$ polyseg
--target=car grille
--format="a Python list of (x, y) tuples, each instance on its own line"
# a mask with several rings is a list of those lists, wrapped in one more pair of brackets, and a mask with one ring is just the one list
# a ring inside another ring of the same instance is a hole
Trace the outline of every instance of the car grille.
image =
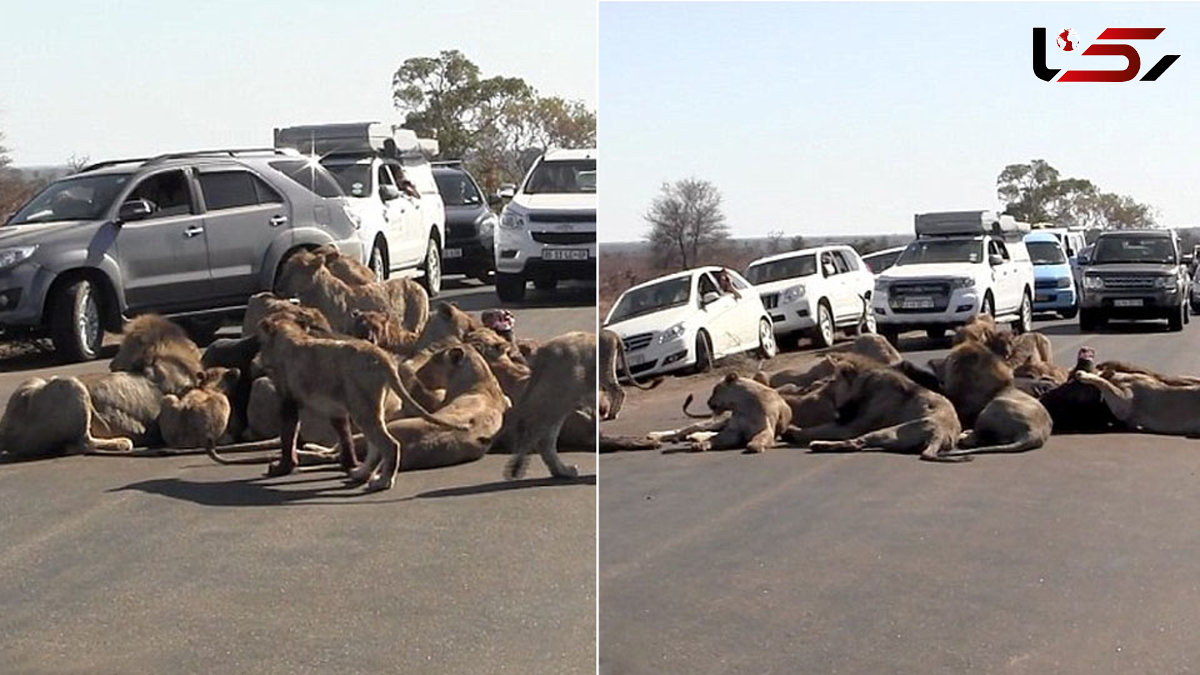
[(1154, 277), (1146, 276), (1112, 275), (1103, 275), (1102, 278), (1105, 289), (1124, 290), (1148, 290), (1154, 288)]
[(474, 223), (452, 223), (447, 225), (447, 238), (456, 240), (472, 238), (476, 236), (476, 227)]
[(765, 309), (774, 309), (778, 306), (780, 293), (770, 293), (761, 295), (761, 300)]
[(648, 346), (653, 338), (653, 333), (648, 332), (634, 335), (623, 339), (625, 350), (628, 352), (639, 350)]
[(537, 211), (528, 214), (528, 221), (533, 222), (564, 223), (596, 223), (596, 218), (595, 212), (583, 212), (585, 213), (571, 212)]
[(545, 244), (558, 245), (587, 244), (596, 242), (596, 232), (535, 232), (531, 235), (534, 241)]
[(1054, 279), (1047, 279), (1045, 280), (1039, 280), (1035, 281), (1035, 288), (1039, 290), (1049, 290), (1057, 288), (1058, 280)]
[[(913, 313), (942, 312), (946, 310), (949, 302), (950, 288), (948, 283), (940, 283), (920, 282), (918, 283), (893, 283), (889, 289), (888, 298), (891, 310), (896, 313)], [(907, 308), (903, 307), (904, 298), (919, 296), (931, 297), (933, 303), (933, 307), (915, 308)]]
[(629, 367), (630, 373), (635, 375), (650, 370), (656, 366), (658, 362), (656, 360)]

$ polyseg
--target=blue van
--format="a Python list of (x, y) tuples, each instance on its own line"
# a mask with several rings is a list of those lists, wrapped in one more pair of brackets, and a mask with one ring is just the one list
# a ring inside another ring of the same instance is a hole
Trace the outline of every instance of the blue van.
[(1035, 293), (1033, 308), (1035, 313), (1054, 312), (1067, 319), (1075, 317), (1078, 312), (1078, 296), (1070, 263), (1059, 239), (1054, 233), (1034, 231), (1024, 236), (1024, 241), (1034, 267)]

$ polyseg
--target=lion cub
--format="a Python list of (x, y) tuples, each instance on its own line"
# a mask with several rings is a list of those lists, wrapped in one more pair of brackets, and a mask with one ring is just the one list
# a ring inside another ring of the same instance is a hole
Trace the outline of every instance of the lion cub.
[(238, 386), (241, 372), (236, 368), (212, 367), (197, 375), (199, 384), (181, 397), (173, 394), (163, 396), (159, 418), (159, 427), (166, 446), (176, 448), (191, 448), (202, 447), (212, 450), (225, 432), (231, 416), (230, 396)]

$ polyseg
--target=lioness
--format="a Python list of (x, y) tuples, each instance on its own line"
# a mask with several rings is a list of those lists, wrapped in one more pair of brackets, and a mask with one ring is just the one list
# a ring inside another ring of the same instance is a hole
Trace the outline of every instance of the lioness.
[(92, 434), (94, 410), (90, 392), (79, 379), (72, 377), (57, 377), (52, 379), (30, 378), (19, 385), (8, 401), (3, 415), (0, 419), (0, 456), (15, 460), (30, 459), (58, 454), (129, 453), (134, 449), (133, 439), (125, 437), (103, 438)]
[(326, 265), (324, 257), (298, 251), (283, 265), (277, 284), (285, 293), (298, 297), (302, 304), (318, 309), (338, 333), (347, 334), (353, 329), (354, 320), (352, 314), (354, 310), (391, 312), (400, 316), (407, 330), (418, 332), (422, 330), (428, 315), (428, 297), (414, 291), (420, 287), (408, 280), (398, 279), (382, 283), (351, 285), (336, 277)]
[(553, 476), (561, 478), (575, 478), (578, 472), (576, 467), (564, 464), (558, 456), (557, 443), (560, 432), (568, 416), (580, 410), (594, 411), (596, 404), (596, 368), (597, 342), (595, 333), (571, 332), (545, 342), (539, 348), (531, 366), (532, 374), (520, 397), (506, 415), (503, 425), (493, 441), (490, 452), (507, 451), (513, 455), (506, 469), (506, 477), (515, 478), (523, 475), (527, 462), (527, 453), (535, 447)]
[[(708, 408), (716, 414), (729, 413), (728, 419), (721, 427), (717, 434), (708, 439), (692, 441), (692, 451), (720, 450), (742, 448), (746, 454), (760, 453), (774, 446), (777, 439), (792, 421), (792, 410), (780, 394), (770, 387), (752, 379), (729, 373), (715, 385), (707, 402)], [(685, 414), (696, 417), (686, 409), (691, 400), (690, 395), (683, 406)]]
[(351, 257), (342, 256), (335, 244), (326, 244), (306, 252), (299, 252), (294, 255), (309, 255), (322, 257), (325, 264), (333, 275), (347, 284), (353, 286), (360, 286), (375, 283), (377, 279), (374, 272), (366, 265)]
[(808, 448), (813, 452), (852, 452), (872, 450), (905, 453), (920, 453), (921, 459), (936, 460), (953, 447), (962, 430), (952, 403), (943, 396), (922, 387), (893, 369), (877, 368), (862, 371), (840, 370), (827, 386), (827, 393), (838, 408), (853, 408), (855, 413), (851, 418), (806, 429), (791, 427), (784, 434), (784, 440), (791, 444)]
[(1200, 384), (1169, 384), (1155, 376), (1142, 373), (1109, 371), (1104, 377), (1080, 370), (1073, 374), (1074, 380), (1096, 387), (1115, 418), (1130, 428), (1158, 434), (1189, 436), (1200, 436), (1200, 416), (1196, 415), (1196, 410), (1200, 408)]
[(419, 335), (405, 329), (400, 317), (388, 312), (354, 310), (351, 315), (353, 324), (349, 334), (354, 337), (368, 341), (394, 354), (404, 357), (412, 357)]
[(638, 382), (629, 370), (623, 342), (619, 335), (610, 330), (604, 329), (599, 332), (599, 359), (600, 387), (609, 398), (608, 412), (601, 419), (610, 420), (617, 419), (625, 397), (624, 391), (619, 381), (621, 373), (636, 387), (645, 390), (652, 389), (662, 382), (662, 378), (656, 378), (648, 386)]
[[(448, 428), (466, 430), (464, 425), (437, 417), (418, 405), (404, 386), (390, 356), (380, 348), (358, 339), (338, 340), (311, 336), (300, 326), (286, 318), (274, 317), (265, 319), (260, 329), (263, 339), (260, 357), (282, 397), (281, 459), (267, 470), (269, 476), (291, 473), (298, 464), (296, 443), (299, 424), (299, 407), (303, 405), (337, 422), (342, 445), (341, 461), (355, 483), (365, 482), (367, 491), (387, 490), (393, 487), (400, 462), (400, 445), (386, 430), (384, 420), (384, 398), (389, 390), (398, 393), (406, 406), (428, 421)], [(348, 425), (343, 420), (351, 422), (360, 428), (368, 441), (369, 450), (365, 463), (357, 464)]]
[(325, 316), (317, 309), (302, 306), (293, 301), (281, 298), (270, 292), (261, 292), (250, 297), (243, 319), (242, 336), (255, 336), (261, 338), (258, 331), (263, 319), (277, 315), (286, 316), (310, 329), (330, 333), (334, 331)]
[(199, 374), (199, 384), (181, 397), (169, 393), (162, 398), (159, 425), (165, 445), (175, 448), (194, 448), (203, 447), (211, 450), (226, 431), (231, 415), (230, 397), (239, 384), (241, 372), (236, 368), (212, 367)]

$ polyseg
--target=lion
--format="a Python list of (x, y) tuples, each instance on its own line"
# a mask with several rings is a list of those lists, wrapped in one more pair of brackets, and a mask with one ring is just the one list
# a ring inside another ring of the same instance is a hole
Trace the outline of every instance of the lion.
[(242, 335), (262, 338), (258, 332), (263, 320), (269, 316), (282, 315), (313, 330), (333, 334), (333, 329), (328, 320), (319, 310), (309, 307), (305, 307), (291, 300), (281, 298), (270, 292), (261, 292), (250, 297), (243, 319)]
[(458, 308), (455, 304), (448, 302), (440, 302), (434, 308), (414, 348), (414, 352), (430, 354), (445, 347), (463, 342), (470, 332), (486, 328), (479, 320)]
[[(93, 434), (94, 408), (89, 390), (77, 377), (56, 377), (49, 380), (35, 377), (26, 380), (18, 386), (8, 401), (3, 415), (0, 419), (0, 456), (12, 460), (23, 460), (63, 454), (121, 454), (133, 452), (134, 440), (127, 437), (101, 437)], [(120, 377), (134, 377), (123, 373)]]
[(832, 378), (818, 381), (809, 387), (803, 389), (791, 384), (781, 386), (776, 391), (788, 406), (791, 411), (791, 424), (803, 428), (829, 423), (838, 419), (839, 412), (832, 398), (827, 394), (826, 389)]
[(782, 436), (790, 444), (808, 448), (812, 452), (843, 452), (876, 451), (907, 453), (919, 453), (923, 460), (937, 460), (954, 446), (962, 430), (953, 406), (948, 399), (919, 385), (895, 370), (887, 368), (860, 370), (842, 368), (832, 377), (825, 390), (839, 409), (854, 408), (855, 414), (847, 419), (807, 428), (789, 427)]
[(298, 297), (302, 304), (319, 310), (338, 333), (348, 334), (354, 327), (353, 310), (391, 312), (400, 317), (406, 330), (418, 333), (423, 330), (428, 314), (428, 297), (416, 282), (406, 279), (395, 279), (388, 282), (352, 285), (335, 276), (326, 264), (326, 257), (301, 251), (290, 257), (281, 270), (277, 286), (286, 293)]
[(182, 327), (159, 315), (149, 314), (134, 318), (125, 326), (119, 348), (109, 365), (110, 372), (126, 372), (145, 375), (155, 382), (164, 393), (181, 393), (196, 384), (195, 374), (202, 369), (202, 356), (199, 348), (189, 337)]
[(531, 365), (531, 375), (522, 393), (505, 416), (504, 422), (489, 448), (490, 452), (509, 452), (513, 454), (504, 474), (509, 478), (517, 478), (524, 474), (527, 462), (527, 454), (533, 447), (539, 452), (552, 475), (558, 478), (576, 478), (578, 473), (577, 467), (564, 464), (558, 456), (557, 445), (561, 429), (570, 415), (578, 410), (594, 410), (596, 405), (596, 366), (597, 346), (595, 333), (570, 332), (541, 344)]
[(1200, 406), (1200, 384), (1168, 383), (1153, 375), (1139, 372), (1108, 371), (1102, 376), (1077, 369), (1073, 376), (1075, 381), (1090, 385), (1098, 390), (1114, 417), (1129, 428), (1157, 434), (1185, 436), (1200, 436), (1200, 417), (1194, 413)]
[[(709, 409), (716, 414), (729, 413), (728, 419), (713, 437), (706, 439), (693, 441), (691, 447), (693, 451), (721, 450), (743, 448), (746, 454), (760, 453), (775, 446), (777, 439), (792, 421), (792, 410), (781, 395), (773, 389), (753, 379), (742, 377), (735, 373), (729, 373), (715, 385), (707, 402)], [(690, 417), (698, 417), (687, 410), (693, 398), (689, 395), (684, 404), (684, 413)]]
[(623, 374), (626, 379), (636, 387), (643, 390), (650, 390), (662, 382), (663, 378), (656, 378), (648, 386), (638, 382), (629, 369), (623, 342), (619, 335), (611, 330), (604, 329), (599, 332), (599, 359), (600, 386), (609, 399), (607, 414), (601, 418), (605, 420), (616, 420), (624, 402), (625, 394), (618, 377)]
[[(342, 444), (341, 461), (354, 483), (365, 483), (368, 492), (390, 489), (394, 484), (400, 461), (400, 444), (387, 432), (384, 419), (384, 404), (386, 392), (393, 391), (400, 395), (404, 405), (429, 422), (452, 429), (467, 430), (465, 425), (436, 416), (419, 405), (405, 387), (390, 356), (382, 349), (361, 340), (338, 340), (312, 336), (296, 323), (281, 317), (265, 319), (260, 329), (263, 339), (260, 356), (282, 398), (281, 459), (267, 470), (269, 476), (290, 474), (297, 465), (296, 445), (300, 406), (308, 407), (334, 421)], [(354, 455), (349, 423), (356, 425), (366, 437), (369, 448), (365, 462), (360, 464)]]
[(803, 390), (822, 380), (826, 380), (839, 372), (842, 368), (849, 367), (859, 370), (887, 367), (889, 365), (873, 357), (860, 354), (852, 351), (826, 353), (807, 368), (781, 370), (769, 375), (761, 371), (754, 374), (754, 380), (777, 389), (785, 385), (793, 385)]
[(960, 342), (954, 347), (946, 358), (940, 361), (931, 360), (931, 365), (941, 380), (946, 395), (953, 403), (964, 427), (971, 427), (982, 410), (999, 392), (1013, 386), (1014, 378), (1012, 370), (996, 353), (983, 344), (972, 340)]
[(353, 322), (349, 335), (372, 343), (398, 356), (411, 357), (420, 334), (405, 329), (400, 317), (388, 312), (353, 310), (351, 314)]
[(872, 359), (886, 365), (894, 366), (901, 362), (902, 356), (896, 348), (881, 335), (870, 333), (865, 333), (857, 336), (850, 342), (827, 349), (824, 353), (852, 353)]
[(227, 392), (231, 409), (226, 435), (228, 440), (240, 440), (248, 427), (248, 411), (254, 376), (254, 363), (260, 347), (260, 342), (257, 336), (252, 335), (241, 338), (224, 338), (213, 341), (204, 351), (201, 362), (205, 370), (218, 367), (236, 369), (239, 374), (234, 388)]
[(1066, 381), (1068, 373), (1066, 369), (1053, 363), (1052, 346), (1048, 337), (1038, 332), (1030, 332), (1018, 335), (1000, 329), (990, 315), (976, 315), (972, 320), (957, 329), (952, 342), (956, 346), (966, 342), (974, 342), (984, 346), (1002, 358), (1013, 371), (1014, 377), (1035, 380), (1047, 380), (1057, 385)]
[(332, 274), (345, 283), (352, 286), (359, 286), (371, 284), (378, 281), (374, 272), (366, 265), (352, 257), (342, 256), (336, 245), (331, 243), (320, 246), (310, 251), (304, 251), (298, 252), (293, 255), (308, 255), (321, 257)]
[(199, 448), (213, 449), (224, 434), (231, 418), (230, 396), (238, 386), (241, 374), (238, 368), (212, 367), (199, 374), (199, 384), (181, 397), (169, 393), (162, 398), (159, 419), (160, 430), (166, 446), (176, 448)]

